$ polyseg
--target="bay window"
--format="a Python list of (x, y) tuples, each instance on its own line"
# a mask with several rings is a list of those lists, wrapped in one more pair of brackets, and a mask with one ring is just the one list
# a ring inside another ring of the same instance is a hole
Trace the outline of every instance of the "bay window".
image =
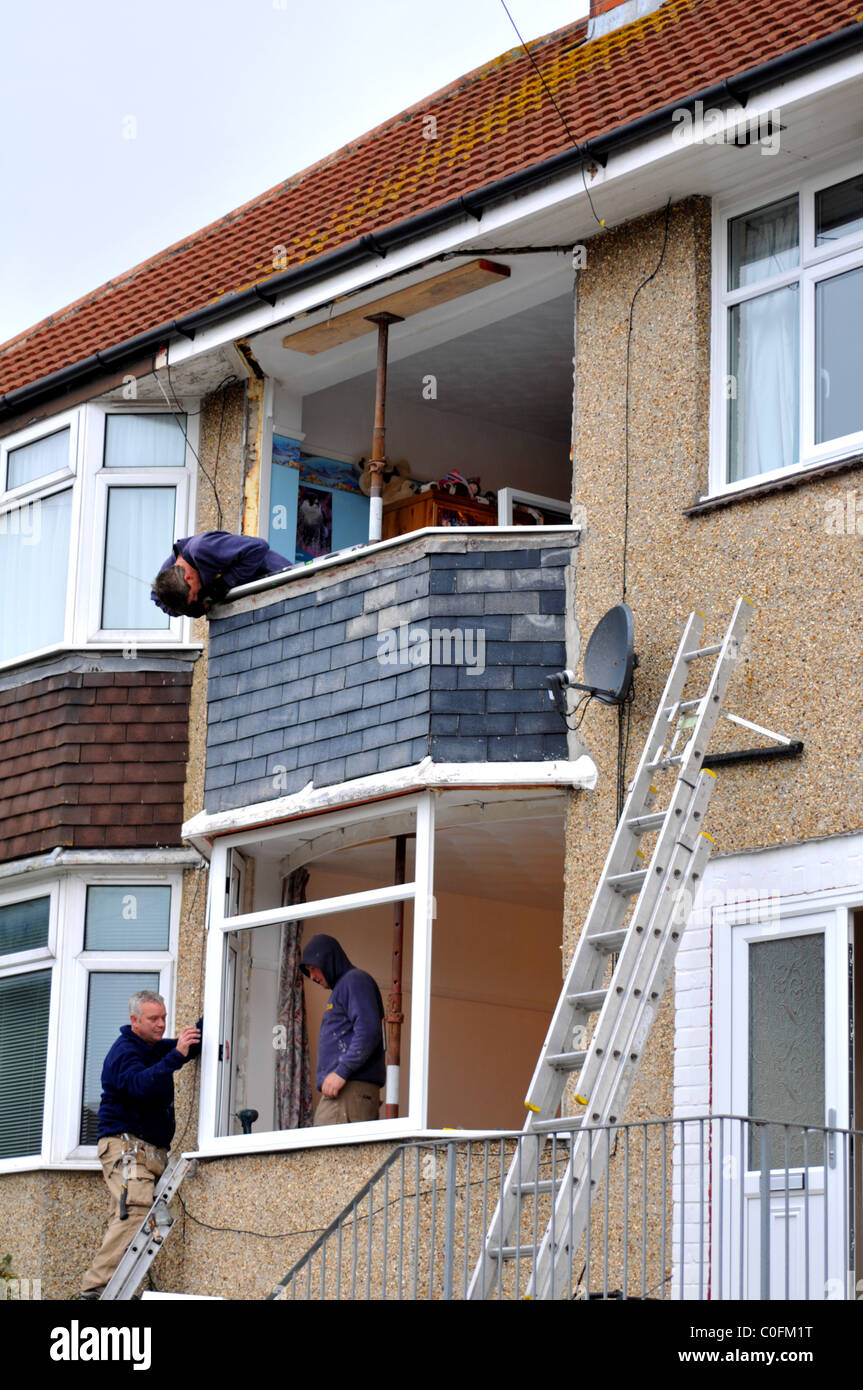
[(68, 646), (180, 643), (188, 626), (187, 620), (171, 619), (150, 601), (151, 581), (179, 535), (187, 534), (194, 501), (193, 445), (186, 440), (195, 422), (187, 414), (90, 406), (18, 432), (0, 443), (0, 585), (5, 598), (0, 615), (0, 664)]
[(842, 177), (814, 179), (757, 207), (746, 209), (730, 207), (720, 211), (716, 284), (713, 468), (710, 491), (737, 489), (793, 470), (859, 453), (863, 448), (863, 400), (858, 389), (859, 325), (863, 311), (863, 168), (841, 171)]
[(180, 876), (128, 865), (122, 870), (52, 875), (37, 885), (0, 888), (0, 1171), (51, 1165), (87, 1166), (95, 1155), (97, 1114), (101, 1096), (101, 1071), (105, 1056), (128, 1018), (128, 999), (139, 989), (152, 989), (170, 999), (179, 918)]

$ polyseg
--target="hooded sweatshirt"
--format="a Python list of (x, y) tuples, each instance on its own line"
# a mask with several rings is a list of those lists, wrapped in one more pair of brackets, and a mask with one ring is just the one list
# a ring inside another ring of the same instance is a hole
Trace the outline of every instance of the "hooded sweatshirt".
[[(292, 568), (291, 562), (270, 548), (266, 541), (260, 537), (243, 536), (221, 531), (211, 531), (175, 541), (172, 554), (160, 568), (160, 572), (173, 566), (179, 555), (197, 570), (201, 579), (200, 595), (192, 608), (201, 609), (192, 616), (203, 616), (206, 609), (205, 601), (221, 601), (230, 589), (244, 583)], [(170, 612), (156, 596), (151, 590), (151, 598), (163, 611)]]
[(316, 1082), (319, 1091), (326, 1076), (332, 1072), (347, 1080), (366, 1081), (380, 1088), (386, 1081), (385, 1048), (382, 1022), (384, 1015), (382, 998), (376, 982), (367, 972), (354, 967), (336, 939), (326, 935), (317, 935), (310, 939), (303, 952), (300, 969), (308, 976), (308, 966), (320, 968), (332, 992), (321, 1025), (317, 1055)]

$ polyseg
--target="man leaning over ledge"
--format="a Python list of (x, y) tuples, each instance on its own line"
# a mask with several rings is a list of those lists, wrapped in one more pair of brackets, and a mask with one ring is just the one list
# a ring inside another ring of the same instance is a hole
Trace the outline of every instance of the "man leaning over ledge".
[(172, 554), (163, 564), (153, 583), (150, 599), (171, 616), (202, 617), (234, 587), (291, 568), (291, 562), (270, 548), (263, 538), (211, 531), (175, 541)]
[(81, 1298), (98, 1300), (152, 1205), (156, 1180), (163, 1173), (175, 1127), (174, 1104), (174, 1073), (200, 1052), (200, 1025), (183, 1027), (177, 1039), (163, 1039), (167, 1019), (163, 996), (143, 989), (129, 998), (130, 1024), (122, 1026), (119, 1037), (108, 1053), (102, 1069), (102, 1097), (98, 1115), (98, 1154), (110, 1195), (109, 1223), (100, 1249), (82, 1281)]

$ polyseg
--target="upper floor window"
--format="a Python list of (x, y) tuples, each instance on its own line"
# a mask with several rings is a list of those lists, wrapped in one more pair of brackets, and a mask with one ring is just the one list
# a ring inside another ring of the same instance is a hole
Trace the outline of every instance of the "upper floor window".
[(186, 415), (89, 406), (20, 432), (0, 443), (0, 590), (4, 599), (0, 616), (0, 664), (65, 645), (149, 643), (181, 640), (183, 620), (171, 620), (149, 600), (151, 582), (178, 535), (186, 534), (192, 513), (194, 470), (189, 466), (187, 436), (193, 422)]
[(858, 388), (859, 325), (863, 311), (863, 169), (856, 169), (835, 180), (816, 179), (752, 210), (729, 209), (721, 215), (719, 302), (716, 318), (718, 371), (714, 399), (714, 472), (711, 491), (720, 491), (863, 449), (863, 398)]

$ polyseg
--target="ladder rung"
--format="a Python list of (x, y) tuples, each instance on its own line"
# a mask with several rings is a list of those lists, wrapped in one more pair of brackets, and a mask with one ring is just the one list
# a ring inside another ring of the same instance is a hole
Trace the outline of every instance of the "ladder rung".
[(513, 1260), (517, 1258), (534, 1259), (538, 1248), (533, 1244), (527, 1245), (496, 1247), (489, 1247), (485, 1253), (491, 1258), (507, 1260)]
[(622, 874), (612, 875), (607, 878), (608, 885), (621, 894), (628, 895), (639, 891), (647, 875), (647, 869), (641, 869)]
[(628, 828), (634, 833), (639, 835), (661, 828), (665, 820), (666, 812), (660, 811), (633, 817), (626, 822)]
[(539, 1120), (532, 1122), (529, 1129), (523, 1131), (523, 1133), (546, 1133), (558, 1131), (562, 1139), (576, 1132), (581, 1126), (583, 1122), (581, 1117), (559, 1116), (549, 1120)]
[(560, 1178), (556, 1180), (547, 1179), (519, 1184), (512, 1194), (515, 1196), (532, 1196), (555, 1195), (560, 1189), (564, 1180)]
[(549, 1065), (558, 1070), (567, 1071), (580, 1070), (587, 1056), (587, 1050), (582, 1050), (548, 1055), (546, 1059)]
[(683, 654), (683, 660), (689, 662), (701, 658), (717, 654), (722, 650), (722, 644), (719, 643), (692, 650)]
[(588, 991), (567, 995), (567, 1002), (571, 1006), (584, 1012), (596, 1012), (601, 1009), (607, 994), (606, 988), (593, 991)]
[(676, 755), (671, 755), (667, 757), (648, 764), (647, 767), (649, 771), (661, 770), (682, 764), (683, 760), (683, 755), (680, 754)]
[(613, 931), (593, 934), (586, 939), (598, 950), (607, 954), (613, 954), (620, 950), (627, 936), (626, 928)]
[(675, 711), (679, 714), (700, 707), (703, 697), (699, 698), (680, 702), (666, 706), (664, 712), (669, 714)]

